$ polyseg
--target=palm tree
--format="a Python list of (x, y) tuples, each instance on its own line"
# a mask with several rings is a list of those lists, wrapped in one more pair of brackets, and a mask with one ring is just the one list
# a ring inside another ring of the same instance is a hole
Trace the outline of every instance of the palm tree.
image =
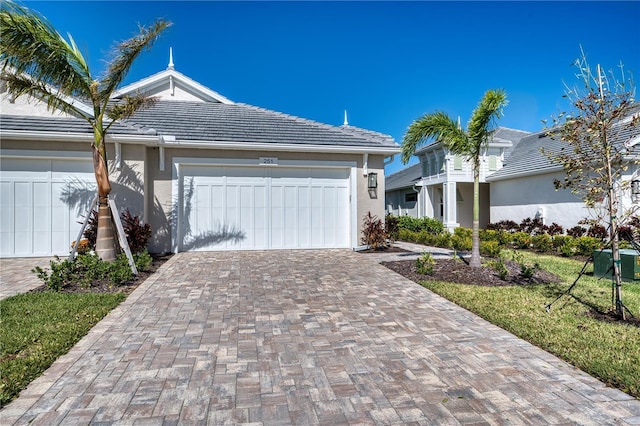
[(462, 129), (458, 123), (450, 118), (446, 113), (438, 111), (430, 114), (426, 114), (414, 121), (409, 127), (403, 139), (402, 148), (402, 160), (405, 165), (415, 152), (417, 146), (424, 143), (432, 137), (439, 141), (449, 150), (455, 154), (464, 156), (467, 160), (472, 162), (474, 178), (474, 189), (472, 239), (472, 254), (469, 266), (480, 267), (479, 232), (479, 176), (481, 152), (486, 146), (495, 129), (493, 124), (502, 114), (502, 108), (507, 104), (506, 93), (502, 90), (487, 90), (477, 107), (473, 112), (466, 131)]
[[(140, 27), (139, 34), (118, 44), (102, 78), (96, 80), (70, 34), (68, 41), (59, 34), (47, 20), (36, 12), (7, 0), (3, 0), (0, 12), (0, 62), (3, 66), (0, 78), (6, 82), (9, 92), (15, 97), (26, 95), (42, 100), (51, 111), (59, 110), (71, 115), (85, 119), (91, 125), (94, 137), (92, 142), (93, 162), (99, 197), (99, 216), (96, 252), (103, 260), (112, 261), (116, 257), (115, 241), (108, 199), (111, 188), (105, 143), (105, 137), (110, 127), (116, 120), (129, 117), (137, 110), (151, 103), (153, 99), (140, 95), (128, 97), (118, 104), (110, 104), (111, 96), (126, 76), (134, 61), (143, 50), (150, 48), (161, 32), (172, 24), (159, 19), (150, 27)], [(77, 101), (87, 103), (92, 107), (90, 112), (81, 109)]]

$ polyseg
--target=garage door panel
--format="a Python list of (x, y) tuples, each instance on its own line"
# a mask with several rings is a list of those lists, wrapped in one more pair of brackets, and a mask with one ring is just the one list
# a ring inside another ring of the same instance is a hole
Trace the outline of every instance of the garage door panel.
[(51, 169), (53, 179), (57, 179), (59, 178), (64, 179), (68, 178), (70, 173), (76, 174), (77, 173), (91, 175), (94, 173), (92, 161), (63, 160), (52, 160)]
[(34, 178), (33, 173), (48, 173), (51, 168), (51, 160), (44, 160), (40, 159), (36, 160), (17, 158), (4, 158), (0, 160), (0, 167), (3, 177), (17, 177), (15, 178), (24, 177)]
[[(209, 197), (200, 196), (198, 192), (192, 201), (199, 217), (210, 213), (207, 229), (198, 225), (199, 232), (209, 232), (216, 227), (223, 227), (232, 232), (239, 232), (244, 236), (239, 240), (228, 239), (216, 245), (211, 244), (204, 249), (210, 250), (330, 247), (349, 247), (348, 234), (342, 244), (338, 234), (349, 229), (349, 215), (341, 215), (335, 210), (345, 204), (349, 213), (349, 199), (348, 170), (320, 170), (305, 168), (239, 167), (199, 166), (183, 168), (186, 185), (192, 177), (198, 184), (208, 187)], [(324, 218), (328, 213), (332, 218)], [(345, 199), (338, 201), (339, 196)]]
[(44, 256), (68, 254), (71, 241), (76, 238), (81, 226), (78, 222), (81, 222), (88, 209), (90, 200), (84, 201), (77, 197), (77, 193), (96, 192), (91, 161), (75, 160), (55, 160), (3, 158), (0, 180), (2, 186), (0, 231), (2, 239), (0, 248), (2, 256)]

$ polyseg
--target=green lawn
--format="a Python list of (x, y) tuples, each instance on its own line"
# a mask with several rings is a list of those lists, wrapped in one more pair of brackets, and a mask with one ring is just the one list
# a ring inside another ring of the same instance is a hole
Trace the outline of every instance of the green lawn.
[(4, 406), (13, 399), (33, 380), (40, 375), (60, 356), (66, 353), (99, 321), (110, 311), (127, 297), (122, 293), (96, 294), (87, 293), (77, 294), (47, 292), (22, 294), (0, 301), (0, 406)]
[[(567, 290), (582, 268), (582, 263), (571, 259), (523, 253), (526, 260), (537, 260), (543, 269), (555, 273), (564, 279), (560, 284), (503, 287), (487, 287), (464, 285), (446, 282), (423, 282), (423, 286), (522, 338), (556, 355), (595, 377), (640, 399), (640, 327), (598, 320), (586, 315), (594, 309), (606, 311), (611, 309), (611, 280), (598, 280), (590, 276), (583, 276), (571, 293), (554, 303), (548, 314), (544, 308), (563, 292)], [(640, 282), (623, 284), (623, 301), (636, 318), (640, 315)]]

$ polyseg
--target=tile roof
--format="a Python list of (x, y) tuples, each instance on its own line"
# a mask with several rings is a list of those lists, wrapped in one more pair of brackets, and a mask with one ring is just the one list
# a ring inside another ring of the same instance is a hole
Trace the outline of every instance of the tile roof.
[(374, 147), (374, 146), (395, 147), (396, 143), (391, 136), (350, 126), (333, 126), (241, 103), (230, 104), (181, 101), (160, 101), (151, 107), (139, 111), (125, 123), (143, 129), (153, 129), (160, 134), (175, 136), (177, 140), (192, 141), (219, 141), (245, 143), (268, 143), (301, 144)]
[[(525, 137), (518, 143), (502, 168), (486, 178), (487, 181), (495, 181), (513, 178), (521, 176), (533, 175), (547, 173), (552, 171), (561, 170), (561, 166), (552, 162), (548, 157), (541, 153), (541, 148), (553, 153), (559, 152), (566, 144), (558, 139), (548, 136), (548, 129)], [(640, 135), (640, 127), (625, 126), (618, 134), (614, 144), (620, 144)], [(633, 148), (637, 153), (640, 147), (640, 144)]]
[(403, 188), (412, 187), (422, 176), (422, 172), (421, 163), (419, 163), (387, 176), (385, 178), (385, 192)]
[[(510, 154), (512, 150), (522, 138), (530, 134), (530, 132), (502, 127), (496, 127), (492, 140), (488, 143), (495, 143), (508, 144), (509, 142), (513, 145), (505, 149), (505, 159)], [(426, 152), (435, 147), (440, 148), (439, 142), (435, 140), (431, 140), (430, 142), (416, 150), (416, 154), (421, 154)]]
[[(55, 117), (15, 115), (0, 114), (0, 129), (6, 130), (65, 133), (74, 134), (93, 134), (92, 128), (86, 120), (80, 118), (68, 117)], [(109, 131), (111, 134), (128, 135), (145, 134), (142, 131), (118, 122), (113, 125)]]
[[(111, 134), (144, 135), (173, 135), (180, 141), (258, 143), (302, 144), (336, 146), (375, 147), (395, 148), (397, 145), (391, 136), (351, 126), (333, 126), (249, 105), (179, 101), (160, 101), (151, 107), (137, 112), (132, 118), (117, 122), (110, 130)], [(0, 129), (5, 130), (17, 130), (43, 132), (57, 132), (75, 134), (89, 134), (93, 131), (86, 121), (79, 118), (0, 115)]]

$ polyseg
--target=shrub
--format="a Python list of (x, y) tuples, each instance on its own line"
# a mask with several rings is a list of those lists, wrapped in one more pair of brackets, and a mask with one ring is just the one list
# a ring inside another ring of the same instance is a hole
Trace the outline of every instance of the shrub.
[(444, 224), (440, 221), (433, 218), (425, 217), (422, 218), (421, 227), (428, 232), (435, 234), (439, 234), (444, 232)]
[(603, 240), (607, 238), (607, 231), (605, 227), (599, 224), (594, 224), (589, 227), (589, 228), (587, 232), (587, 236), (600, 239), (601, 240)]
[(432, 253), (424, 252), (416, 261), (416, 271), (421, 274), (425, 275), (429, 275), (433, 273), (433, 267), (436, 263), (431, 254)]
[(554, 222), (548, 227), (547, 232), (550, 236), (562, 235), (564, 232), (564, 230), (562, 226)]
[(621, 240), (640, 243), (640, 217), (634, 216), (629, 219), (628, 224), (619, 228), (619, 235)]
[(420, 218), (416, 218), (408, 216), (401, 216), (397, 218), (398, 224), (399, 229), (406, 229), (414, 232), (425, 231), (434, 234), (438, 234), (444, 232), (444, 225), (439, 220), (432, 218), (426, 217)]
[(435, 236), (435, 240), (434, 245), (438, 247), (445, 248), (453, 248), (452, 243), (452, 234), (448, 232), (444, 232), (440, 234)]
[(547, 234), (540, 234), (532, 236), (531, 243), (534, 250), (544, 253), (549, 252), (553, 249), (553, 240), (551, 236)]
[(153, 259), (149, 253), (146, 250), (142, 252), (133, 255), (135, 264), (138, 271), (145, 271), (152, 265)]
[(552, 240), (554, 248), (558, 249), (568, 241), (573, 241), (574, 238), (570, 236), (566, 235), (555, 235), (557, 236), (553, 236)]
[[(39, 267), (35, 267), (32, 271), (44, 282), (49, 289), (56, 291), (60, 291), (70, 284), (75, 283), (88, 289), (94, 281), (107, 279), (110, 286), (119, 286), (133, 279), (133, 275), (125, 253), (119, 254), (114, 262), (104, 262), (95, 254), (88, 253), (78, 255), (74, 261), (62, 260), (58, 257), (50, 261), (51, 273)], [(146, 270), (151, 264), (151, 257), (146, 251), (135, 255), (136, 265), (139, 270)]]
[(577, 225), (567, 230), (567, 235), (571, 236), (575, 238), (583, 236), (586, 232), (586, 229), (581, 226)]
[(416, 242), (416, 233), (411, 231), (407, 229), (399, 229), (398, 234), (398, 240), (410, 242)]
[(530, 282), (533, 277), (538, 270), (540, 270), (540, 265), (536, 262), (532, 264), (532, 263), (525, 261), (521, 253), (514, 253), (512, 258), (514, 262), (516, 262), (520, 266), (521, 276), (526, 279)]
[(387, 235), (390, 239), (394, 240), (398, 238), (399, 228), (399, 223), (398, 218), (388, 213), (385, 218), (385, 231)]
[(576, 238), (575, 241), (577, 253), (585, 256), (589, 256), (596, 250), (601, 248), (602, 242), (600, 238), (593, 237), (589, 236), (581, 236), (583, 237)]
[(368, 212), (364, 219), (362, 244), (366, 245), (372, 249), (377, 250), (381, 250), (387, 246), (387, 236), (383, 222), (376, 216)]
[(110, 267), (108, 270), (108, 278), (111, 286), (117, 286), (121, 285), (130, 280), (133, 279), (133, 274), (127, 258), (125, 254), (121, 253), (116, 257), (116, 261), (110, 263)]
[(495, 240), (488, 241), (480, 241), (480, 254), (491, 257), (499, 257), (503, 248), (499, 241)]
[(88, 244), (90, 248), (90, 250), (94, 250), (96, 245), (97, 236), (98, 220), (98, 213), (96, 210), (92, 210), (83, 233), (83, 237), (88, 240)]
[(481, 241), (495, 241), (499, 240), (499, 231), (490, 229), (480, 229), (479, 232), (479, 236)]
[(526, 218), (521, 221), (519, 227), (519, 231), (527, 233), (531, 235), (537, 234), (544, 233), (546, 226), (543, 224), (541, 219), (537, 218), (531, 219), (533, 218)]
[(523, 232), (517, 232), (512, 234), (512, 243), (516, 248), (521, 249), (527, 249), (530, 247), (531, 241), (531, 236), (529, 233)]
[(420, 229), (420, 220), (416, 218), (409, 216), (399, 216), (398, 219), (398, 225), (399, 229), (408, 230), (414, 232), (418, 232)]
[(141, 253), (146, 249), (148, 242), (151, 237), (152, 232), (150, 224), (143, 224), (138, 215), (132, 215), (127, 208), (121, 215), (122, 224), (130, 249), (132, 253)]
[(564, 240), (564, 241), (560, 247), (559, 245), (559, 251), (562, 256), (567, 257), (572, 257), (576, 254), (577, 250), (575, 240), (575, 239), (571, 237), (568, 239)]
[(465, 228), (459, 227), (454, 229), (454, 233), (451, 239), (451, 244), (454, 249), (458, 251), (470, 251), (472, 248), (472, 230)]
[[(140, 253), (144, 251), (152, 234), (151, 224), (143, 224), (138, 215), (132, 215), (128, 208), (120, 214), (120, 216), (123, 228), (128, 244), (132, 253)], [(98, 212), (93, 210), (83, 233), (84, 238), (88, 240), (90, 250), (94, 250), (96, 245), (98, 221)]]
[(496, 259), (489, 262), (488, 261), (488, 266), (495, 270), (498, 274), (501, 280), (505, 281), (507, 279), (508, 275), (508, 270), (505, 264), (503, 259), (500, 257)]
[(38, 266), (32, 269), (31, 272), (35, 273), (38, 278), (43, 281), (50, 290), (59, 291), (69, 282), (73, 279), (73, 262), (66, 259), (62, 260), (56, 255), (55, 259), (50, 261), (51, 272), (50, 273)]
[(519, 226), (515, 221), (509, 220), (504, 220), (492, 224), (488, 224), (487, 227), (488, 230), (499, 230), (509, 232), (516, 232), (519, 230)]

